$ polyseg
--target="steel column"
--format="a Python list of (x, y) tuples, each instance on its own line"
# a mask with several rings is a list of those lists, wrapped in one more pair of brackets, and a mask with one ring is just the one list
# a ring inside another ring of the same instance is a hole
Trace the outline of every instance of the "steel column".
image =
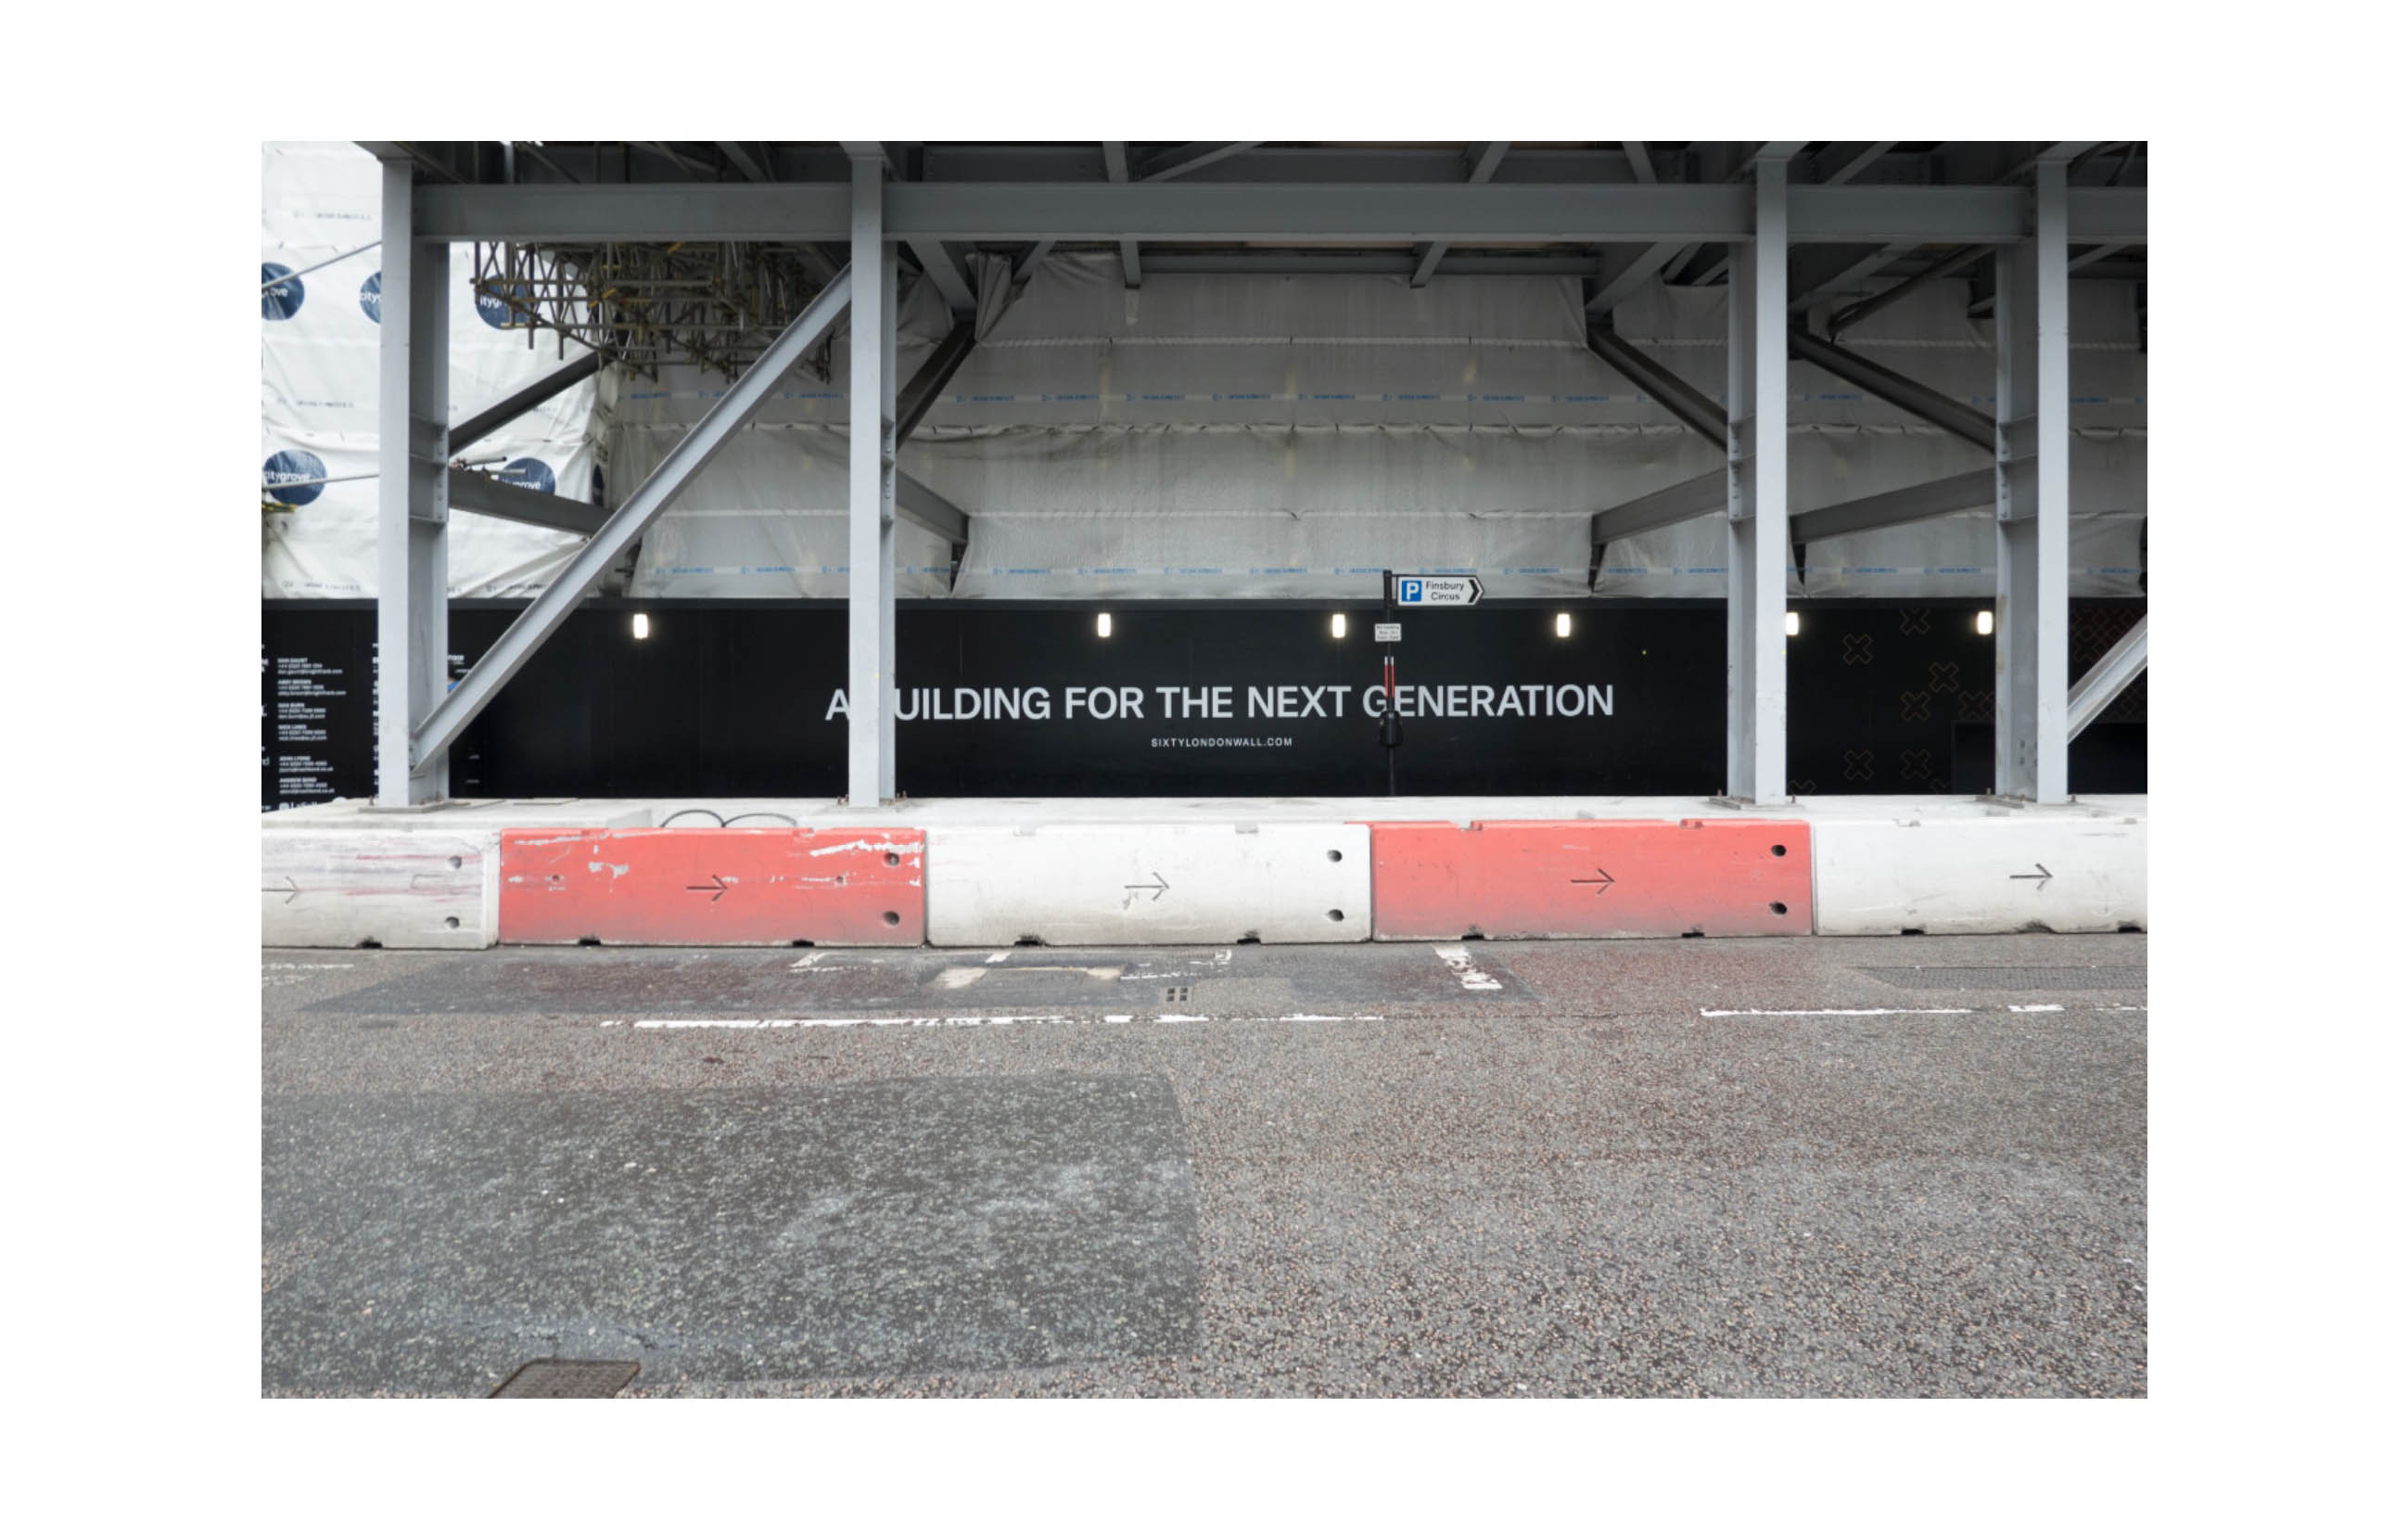
[(687, 485), (758, 410), (778, 383), (824, 336), (850, 300), (853, 286), (848, 270), (838, 274), (678, 442), (630, 497), (609, 516), (592, 539), (579, 549), (559, 575), (519, 616), (480, 661), (411, 732), (413, 760), (429, 761), (447, 750), (466, 727), (534, 653)]
[(410, 728), (444, 696), (448, 650), (447, 483), (449, 246), (412, 240), (413, 169), (408, 161), (387, 161), (382, 167), (383, 305), (380, 336), (377, 798), (380, 806), (396, 807), (435, 803), (448, 796), (448, 761), (440, 754), (413, 759)]
[(877, 159), (855, 159), (852, 185), (852, 268), (859, 277), (853, 301), (849, 404), (848, 799), (854, 806), (882, 804), (894, 798), (895, 509), (895, 247), (885, 239), (883, 165)]
[(2067, 799), (2067, 725), (2070, 466), (2068, 232), (2065, 163), (2050, 157), (2035, 166), (2032, 241), (2000, 249), (1997, 332), (1999, 421), (1997, 438), (1998, 595), (1996, 630), (1996, 749), (1993, 792), (2047, 804)]
[(1786, 797), (1785, 620), (1790, 547), (1787, 524), (1787, 163), (1765, 157), (1756, 165), (1754, 239), (1739, 247), (1729, 294), (1729, 364), (1727, 461), (1727, 795), (1760, 804)]

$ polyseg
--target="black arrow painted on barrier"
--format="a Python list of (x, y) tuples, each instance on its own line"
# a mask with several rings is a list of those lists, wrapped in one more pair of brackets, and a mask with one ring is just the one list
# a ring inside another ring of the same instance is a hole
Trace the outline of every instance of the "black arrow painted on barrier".
[(1169, 887), (1158, 871), (1154, 871), (1154, 883), (1151, 885), (1140, 883), (1124, 885), (1125, 889), (1134, 892), (1151, 889), (1154, 893), (1152, 899), (1157, 902)]
[(711, 878), (712, 883), (706, 885), (686, 886), (690, 892), (697, 892), (709, 891), (712, 892), (710, 903), (714, 903), (725, 894), (727, 887), (722, 878), (714, 874)]
[(2046, 869), (2045, 866), (2036, 861), (2035, 868), (2039, 872), (2035, 874), (2020, 874), (2010, 876), (2011, 880), (2036, 880), (2040, 882), (2035, 885), (2035, 894), (2044, 891), (2046, 884), (2054, 876)]
[(1600, 868), (1598, 871), (1599, 878), (1595, 880), (1585, 879), (1573, 879), (1570, 882), (1577, 884), (1589, 884), (1597, 886), (1596, 895), (1600, 896), (1604, 893), (1605, 888), (1617, 882)]
[(273, 885), (262, 887), (261, 894), (285, 894), (286, 898), (283, 904), (292, 904), (299, 893), (297, 885), (289, 874), (285, 879), (285, 885), (281, 889)]

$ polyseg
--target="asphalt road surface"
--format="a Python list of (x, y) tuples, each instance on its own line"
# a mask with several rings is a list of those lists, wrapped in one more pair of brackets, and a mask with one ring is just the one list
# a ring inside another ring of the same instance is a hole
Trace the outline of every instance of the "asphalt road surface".
[(2146, 936), (2143, 935), (1363, 945), (1215, 949), (263, 951), (263, 1391), (268, 1395), (482, 1395), (532, 1358), (633, 1361), (640, 1395), (2131, 1396), (2146, 1394)]

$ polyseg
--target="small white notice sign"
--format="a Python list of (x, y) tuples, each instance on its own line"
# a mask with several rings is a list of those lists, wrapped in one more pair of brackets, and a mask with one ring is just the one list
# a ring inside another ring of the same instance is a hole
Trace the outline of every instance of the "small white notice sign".
[(1401, 642), (1401, 623), (1380, 623), (1375, 624), (1375, 641), (1381, 643), (1391, 643)]

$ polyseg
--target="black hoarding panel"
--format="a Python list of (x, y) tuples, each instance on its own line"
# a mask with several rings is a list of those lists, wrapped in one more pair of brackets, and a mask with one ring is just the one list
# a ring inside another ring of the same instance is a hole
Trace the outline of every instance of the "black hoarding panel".
[[(915, 796), (1363, 796), (1387, 791), (1374, 714), (1381, 679), (1374, 609), (1229, 605), (1118, 607), (1105, 637), (1092, 607), (906, 605), (898, 613), (898, 785)], [(833, 796), (844, 792), (846, 617), (840, 605), (733, 602), (644, 605), (650, 635), (632, 634), (633, 603), (592, 604), (572, 617), (470, 728), (454, 755), (452, 792), (462, 796)], [(1555, 608), (1498, 604), (1408, 616), (1397, 653), (1403, 736), (1397, 786), (1405, 794), (1709, 795), (1722, 788), (1725, 617), (1718, 604)], [(1798, 794), (1943, 792), (1966, 773), (1973, 725), (1986, 741), (1993, 654), (1971, 608), (1806, 607), (1790, 653), (1792, 788)], [(264, 612), (264, 806), (373, 793), (373, 606), (270, 602)], [(2076, 792), (2145, 787), (2144, 723), (2111, 738), (2094, 725), (2072, 755)], [(450, 624), (455, 656), (473, 663), (515, 616), (509, 606), (455, 604)]]

